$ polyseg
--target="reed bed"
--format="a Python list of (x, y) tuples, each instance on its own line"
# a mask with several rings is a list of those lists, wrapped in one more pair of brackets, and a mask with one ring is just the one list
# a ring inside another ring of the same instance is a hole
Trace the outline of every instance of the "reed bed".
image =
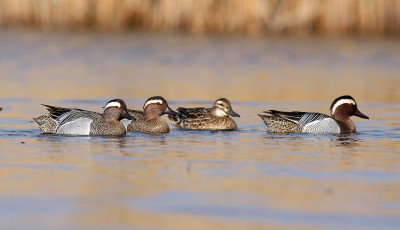
[(260, 35), (264, 34), (293, 35), (319, 35), (336, 36), (359, 35), (372, 35), (383, 36), (400, 34), (400, 1), (396, 0), (0, 0), (0, 26), (4, 28), (11, 27), (29, 27), (45, 29), (87, 29), (105, 31), (114, 31), (137, 30), (171, 32), (185, 32), (193, 34), (219, 33), (224, 34), (243, 34)]

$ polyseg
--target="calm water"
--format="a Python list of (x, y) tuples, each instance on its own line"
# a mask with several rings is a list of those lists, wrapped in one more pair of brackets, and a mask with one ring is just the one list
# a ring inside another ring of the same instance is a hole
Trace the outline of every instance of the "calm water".
[[(400, 225), (400, 109), (399, 92), (400, 44), (393, 41), (313, 41), (210, 38), (160, 37), (137, 35), (44, 34), (31, 32), (7, 31), (0, 38), (0, 105), (3, 109), (0, 113), (0, 229), (278, 229), (398, 229)], [(149, 135), (131, 132), (124, 137), (91, 137), (42, 135), (31, 118), (46, 112), (41, 103), (100, 111), (105, 102), (114, 97), (123, 97), (130, 108), (141, 108), (146, 98), (158, 94), (165, 96), (171, 107), (211, 105), (217, 97), (225, 96), (232, 99), (233, 109), (242, 116), (236, 119), (240, 130), (226, 132), (192, 131), (172, 130), (166, 135)], [(358, 102), (360, 111), (369, 116), (370, 120), (354, 118), (358, 132), (351, 135), (322, 135), (300, 134), (276, 135), (266, 133), (263, 123), (257, 114), (266, 109), (301, 110), (327, 113), (332, 99), (345, 93), (351, 93)], [(299, 89), (286, 83), (299, 82)]]

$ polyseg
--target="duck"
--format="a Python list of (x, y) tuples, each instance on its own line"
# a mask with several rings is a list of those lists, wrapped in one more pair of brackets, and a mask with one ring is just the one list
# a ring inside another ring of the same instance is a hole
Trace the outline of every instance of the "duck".
[(233, 111), (231, 104), (229, 100), (225, 98), (219, 98), (213, 104), (212, 108), (199, 107), (193, 108), (187, 108), (179, 107), (177, 110), (180, 115), (170, 115), (169, 118), (172, 122), (176, 128), (195, 130), (237, 130), (237, 125), (233, 119), (229, 116), (236, 117), (240, 117), (240, 115)]
[(301, 112), (297, 111), (289, 112), (274, 110), (263, 111), (264, 114), (258, 114), (264, 122), (267, 127), (267, 130), (272, 133), (320, 133), (343, 134), (356, 133), (356, 127), (350, 117), (353, 116), (357, 116), (364, 119), (369, 119), (369, 117), (359, 111), (357, 104), (353, 97), (345, 95), (337, 98), (333, 101), (330, 107), (330, 112), (331, 116), (324, 114), (312, 112)]
[(171, 109), (168, 104), (166, 100), (161, 96), (154, 96), (147, 99), (143, 107), (143, 111), (138, 110), (128, 109), (128, 112), (134, 116), (137, 120), (132, 120), (127, 126), (127, 131), (132, 132), (137, 131), (148, 134), (158, 134), (169, 133), (170, 129), (167, 122), (160, 117), (165, 114), (174, 115), (178, 115), (178, 113)]
[(126, 103), (121, 99), (112, 99), (105, 106), (102, 114), (96, 112), (84, 110), (76, 108), (66, 108), (42, 104), (47, 108), (49, 113), (32, 119), (38, 124), (41, 131), (46, 134), (80, 135), (96, 135), (119, 136), (126, 134), (126, 128), (120, 121), (123, 119), (136, 120), (128, 113)]

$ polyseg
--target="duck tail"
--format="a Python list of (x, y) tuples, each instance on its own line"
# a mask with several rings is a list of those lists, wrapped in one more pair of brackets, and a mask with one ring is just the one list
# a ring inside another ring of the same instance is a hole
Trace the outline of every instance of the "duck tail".
[(44, 106), (45, 106), (49, 113), (51, 118), (55, 120), (56, 120), (61, 116), (66, 113), (70, 112), (71, 110), (72, 109), (60, 107), (47, 105), (45, 104), (41, 104)]
[(50, 117), (51, 116), (47, 114), (36, 117), (32, 119), (38, 124), (39, 128), (42, 132), (43, 133), (55, 133), (56, 127), (57, 127), (57, 123)]

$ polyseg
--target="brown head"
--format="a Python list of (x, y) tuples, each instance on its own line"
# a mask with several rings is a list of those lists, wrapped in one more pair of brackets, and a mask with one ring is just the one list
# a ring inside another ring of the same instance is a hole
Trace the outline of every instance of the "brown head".
[(229, 116), (236, 117), (240, 117), (240, 115), (233, 111), (230, 101), (225, 98), (220, 98), (215, 101), (213, 106), (212, 109), (215, 116), (222, 117)]
[(330, 108), (331, 114), (331, 115), (335, 120), (344, 121), (349, 120), (351, 116), (357, 116), (361, 118), (368, 119), (369, 119), (369, 117), (365, 115), (358, 110), (356, 101), (350, 96), (349, 95), (345, 95), (345, 96), (338, 97), (338, 98), (334, 100)]
[(110, 101), (109, 101), (104, 108), (103, 117), (105, 120), (110, 121), (119, 121), (125, 118), (131, 120), (135, 120), (135, 118), (130, 115), (127, 111), (127, 107), (124, 101), (120, 99), (114, 99)]
[(164, 114), (178, 115), (180, 114), (174, 111), (169, 107), (167, 102), (163, 97), (159, 96), (153, 96), (148, 99), (145, 103), (143, 107), (144, 114), (147, 120), (151, 119), (156, 118)]

